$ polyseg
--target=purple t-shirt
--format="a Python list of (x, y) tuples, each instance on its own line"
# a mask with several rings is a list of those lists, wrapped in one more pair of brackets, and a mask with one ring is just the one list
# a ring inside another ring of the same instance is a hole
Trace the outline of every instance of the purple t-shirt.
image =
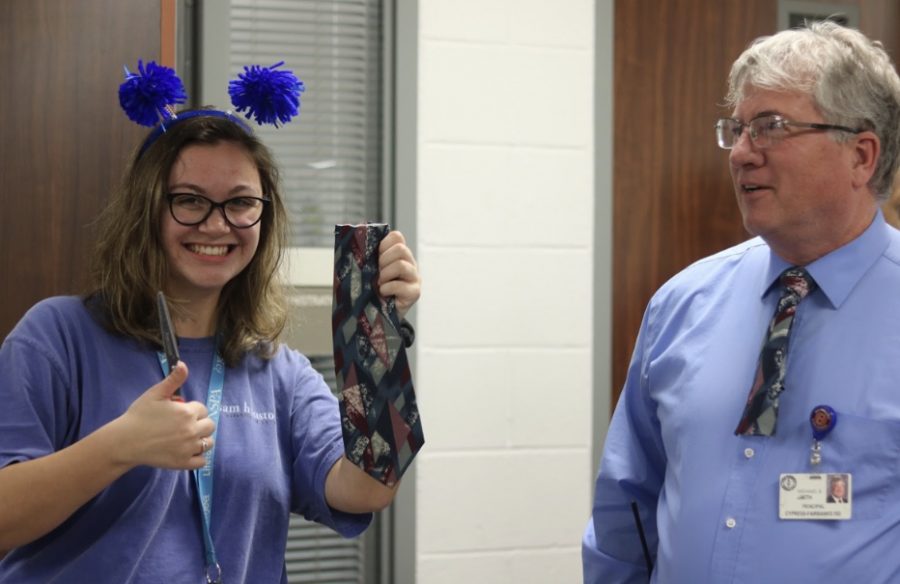
[[(283, 346), (270, 361), (247, 354), (236, 368), (227, 368), (216, 444), (211, 529), (225, 582), (285, 582), (284, 557), (290, 511), (330, 527), (347, 538), (359, 535), (371, 522), (371, 514), (351, 515), (330, 509), (324, 499), (326, 473), (343, 453), (339, 413), (335, 397), (305, 357)], [(0, 467), (41, 457), (66, 447), (122, 414), (143, 392), (163, 378), (156, 352), (144, 344), (106, 332), (77, 297), (56, 297), (33, 306), (0, 348)], [(46, 536), (10, 552), (0, 563), (0, 583), (91, 582), (144, 583), (204, 582), (204, 548), (196, 490), (190, 473), (142, 466), (123, 475)], [(208, 339), (178, 339), (181, 358), (189, 366), (190, 376), (182, 391), (186, 400), (205, 401), (214, 354), (214, 340)]]

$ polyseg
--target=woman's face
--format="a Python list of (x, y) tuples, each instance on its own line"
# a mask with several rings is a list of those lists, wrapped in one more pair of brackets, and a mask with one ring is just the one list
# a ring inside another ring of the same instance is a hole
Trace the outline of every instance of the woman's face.
[[(261, 222), (249, 228), (235, 228), (226, 221), (220, 208), (215, 208), (206, 220), (197, 225), (185, 226), (174, 220), (167, 200), (162, 210), (161, 225), (162, 246), (169, 268), (167, 292), (171, 295), (189, 300), (205, 298), (217, 298), (223, 287), (249, 265), (259, 244)], [(168, 180), (168, 193), (201, 195), (216, 203), (243, 196), (263, 198), (263, 194), (258, 170), (248, 152), (241, 146), (232, 142), (221, 142), (214, 145), (189, 145), (182, 150), (171, 170)]]

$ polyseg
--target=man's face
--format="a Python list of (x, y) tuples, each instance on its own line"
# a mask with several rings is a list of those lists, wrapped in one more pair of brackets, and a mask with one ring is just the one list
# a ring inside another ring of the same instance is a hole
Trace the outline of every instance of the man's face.
[[(738, 204), (746, 229), (752, 234), (761, 236), (786, 260), (799, 264), (805, 264), (845, 244), (860, 234), (872, 219), (876, 206), (875, 199), (868, 191), (852, 193), (852, 170), (857, 154), (853, 146), (855, 138), (852, 134), (848, 143), (837, 143), (826, 131), (790, 127), (785, 138), (763, 149), (753, 146), (746, 128), (729, 154), (730, 168)], [(762, 115), (776, 114), (795, 122), (826, 123), (810, 96), (804, 93), (771, 91), (750, 87), (731, 117), (746, 123)]]
[(846, 491), (846, 487), (843, 481), (839, 480), (832, 481), (832, 489), (831, 487), (833, 497), (842, 499), (845, 498)]

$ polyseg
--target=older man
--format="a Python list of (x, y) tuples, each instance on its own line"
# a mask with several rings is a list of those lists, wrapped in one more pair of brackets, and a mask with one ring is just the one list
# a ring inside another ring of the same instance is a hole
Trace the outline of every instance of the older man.
[[(647, 582), (650, 565), (654, 583), (741, 583), (830, 581), (900, 582), (900, 508), (893, 503), (900, 499), (900, 233), (886, 224), (878, 205), (890, 192), (900, 154), (900, 79), (883, 48), (858, 32), (825, 22), (757, 40), (734, 63), (729, 80), (730, 117), (716, 123), (717, 143), (728, 152), (735, 193), (745, 227), (756, 238), (695, 263), (666, 283), (654, 296), (647, 309), (622, 394), (612, 420), (597, 482), (593, 513), (583, 538), (584, 579), (591, 583)], [(848, 505), (826, 506), (827, 474), (847, 474)], [(645, 554), (633, 508), (646, 534)]]

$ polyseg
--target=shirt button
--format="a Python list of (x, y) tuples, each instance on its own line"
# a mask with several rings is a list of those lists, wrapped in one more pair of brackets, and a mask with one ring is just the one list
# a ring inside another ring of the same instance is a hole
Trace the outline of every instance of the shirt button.
[(732, 529), (736, 526), (736, 519), (730, 517), (726, 519), (725, 524), (727, 528)]
[(747, 448), (744, 450), (744, 454), (747, 459), (749, 459), (753, 457), (755, 453), (753, 449), (751, 448)]

